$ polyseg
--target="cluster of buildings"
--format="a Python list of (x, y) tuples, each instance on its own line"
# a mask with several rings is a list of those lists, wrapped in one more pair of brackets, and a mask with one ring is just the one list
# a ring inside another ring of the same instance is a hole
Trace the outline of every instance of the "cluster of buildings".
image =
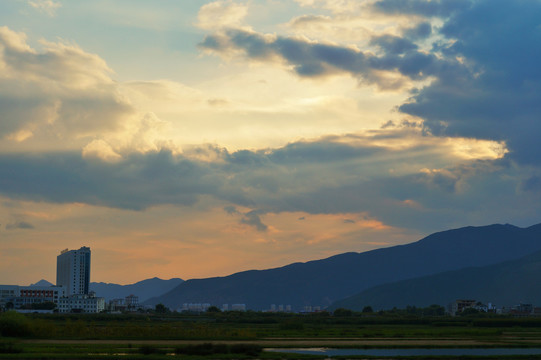
[(97, 313), (105, 310), (105, 298), (97, 297), (94, 293), (89, 291), (90, 279), (91, 252), (89, 247), (82, 247), (77, 250), (64, 250), (57, 257), (57, 277), (55, 286), (32, 286), (0, 285), (0, 307), (8, 309), (16, 309), (22, 311), (51, 311), (54, 307), (59, 312)]
[[(181, 307), (177, 311), (184, 312), (206, 312), (212, 305), (209, 303), (183, 303)], [(246, 304), (222, 304), (220, 311), (246, 311)]]
[(291, 305), (285, 305), (281, 304), (277, 306), (276, 304), (271, 304), (269, 311), (270, 312), (292, 312), (292, 308)]
[(485, 304), (479, 301), (470, 299), (459, 299), (448, 305), (447, 312), (452, 316), (457, 316), (471, 309), (480, 312), (511, 315), (516, 317), (537, 316), (541, 316), (541, 307), (535, 307), (531, 304), (526, 304), (522, 303), (512, 307), (503, 307), (499, 308), (490, 303)]

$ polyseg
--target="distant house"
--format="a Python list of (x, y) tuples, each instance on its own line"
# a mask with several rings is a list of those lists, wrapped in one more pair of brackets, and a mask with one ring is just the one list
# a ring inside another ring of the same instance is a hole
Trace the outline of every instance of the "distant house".
[(180, 311), (185, 312), (205, 312), (211, 307), (211, 303), (183, 303), (182, 307), (181, 307)]
[(58, 308), (59, 312), (64, 313), (97, 313), (102, 312), (105, 308), (105, 299), (102, 297), (97, 297), (92, 294), (88, 295), (82, 294), (78, 294), (68, 297), (64, 297), (59, 300)]
[(534, 314), (534, 308), (532, 304), (526, 304), (522, 303), (516, 306), (515, 306), (510, 309), (509, 314), (510, 314), (516, 317), (521, 317), (530, 316)]
[(475, 300), (465, 299), (459, 299), (454, 302), (450, 304), (448, 310), (451, 316), (455, 316), (463, 311), (468, 308), (473, 308), (479, 303)]
[(135, 295), (131, 294), (125, 298), (125, 303), (127, 311), (134, 311), (138, 309), (139, 307), (139, 297)]
[(246, 305), (244, 304), (232, 304), (231, 306), (231, 310), (234, 311), (246, 311)]

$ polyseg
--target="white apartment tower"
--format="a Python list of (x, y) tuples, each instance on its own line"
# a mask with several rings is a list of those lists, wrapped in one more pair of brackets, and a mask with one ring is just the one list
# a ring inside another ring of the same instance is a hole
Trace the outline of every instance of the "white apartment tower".
[(89, 293), (90, 273), (90, 258), (91, 252), (89, 247), (81, 247), (80, 249), (71, 251), (67, 249), (63, 250), (60, 255), (57, 256), (57, 286), (64, 286), (66, 290), (65, 294), (66, 296), (79, 295), (85, 295)]

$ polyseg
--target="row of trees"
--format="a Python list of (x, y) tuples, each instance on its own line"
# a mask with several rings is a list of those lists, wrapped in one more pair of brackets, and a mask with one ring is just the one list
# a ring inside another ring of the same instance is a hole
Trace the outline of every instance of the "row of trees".
[(436, 304), (434, 304), (427, 307), (422, 307), (408, 306), (404, 309), (394, 308), (390, 310), (385, 310), (379, 311), (375, 313), (371, 306), (365, 306), (361, 312), (356, 312), (349, 309), (339, 308), (333, 311), (333, 316), (346, 317), (360, 315), (374, 314), (383, 315), (403, 315), (426, 316), (444, 316), (446, 313), (445, 308)]

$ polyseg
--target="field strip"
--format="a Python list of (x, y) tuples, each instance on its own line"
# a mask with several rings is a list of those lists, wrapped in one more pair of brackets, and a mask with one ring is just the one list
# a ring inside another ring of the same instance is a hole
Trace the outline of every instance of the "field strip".
[(409, 347), (413, 346), (448, 347), (455, 347), (459, 346), (470, 347), (494, 346), (500, 343), (499, 341), (484, 341), (468, 339), (362, 339), (319, 339), (303, 340), (297, 339), (293, 340), (287, 339), (257, 340), (128, 340), (69, 340), (47, 339), (30, 339), (20, 341), (23, 343), (46, 344), (137, 344), (141, 345), (145, 344), (166, 345), (186, 345), (207, 343), (222, 344), (256, 344), (266, 347), (330, 347), (337, 346), (341, 347), (348, 346), (354, 347), (373, 346), (402, 346)]

